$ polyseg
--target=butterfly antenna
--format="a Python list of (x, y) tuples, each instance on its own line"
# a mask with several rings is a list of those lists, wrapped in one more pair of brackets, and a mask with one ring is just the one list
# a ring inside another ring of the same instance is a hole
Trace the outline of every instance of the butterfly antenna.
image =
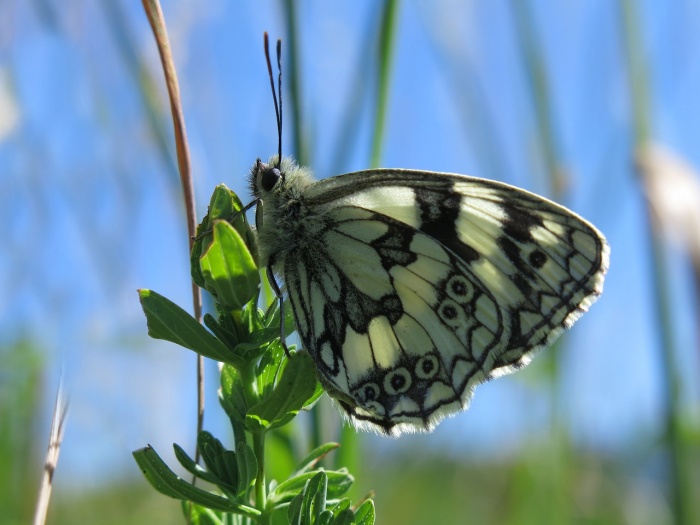
[(282, 145), (282, 118), (283, 114), (282, 107), (282, 77), (281, 54), (281, 39), (278, 39), (276, 49), (277, 54), (278, 76), (278, 93), (279, 103), (278, 126), (278, 159), (279, 167), (281, 167)]
[(275, 109), (278, 132), (278, 167), (281, 167), (282, 135), (282, 115), (281, 111), (282, 105), (281, 82), (281, 39), (278, 39), (277, 44), (277, 62), (279, 71), (278, 82), (279, 88), (277, 93), (275, 88), (269, 50), (269, 40), (268, 33), (264, 32), (264, 43), (266, 60)]
[[(281, 172), (282, 142), (282, 79), (281, 56), (281, 39), (278, 39), (276, 48), (278, 71), (278, 89), (276, 94), (269, 51), (269, 40), (268, 33), (264, 32), (264, 43), (266, 60), (275, 109), (277, 122), (278, 134), (278, 168)], [(272, 269), (274, 266), (274, 258), (269, 259), (267, 269), (268, 280), (275, 294), (279, 301), (280, 317), (280, 343), (287, 357), (290, 357), (290, 353), (286, 344), (285, 335), (285, 324), (284, 301), (282, 292), (276, 280)], [(284, 180), (284, 173), (280, 175)]]

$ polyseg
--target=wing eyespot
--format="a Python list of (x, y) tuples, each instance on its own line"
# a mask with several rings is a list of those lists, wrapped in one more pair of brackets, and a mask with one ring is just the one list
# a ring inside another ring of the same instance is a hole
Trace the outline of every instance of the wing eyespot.
[(412, 384), (411, 375), (409, 371), (404, 368), (398, 368), (385, 376), (384, 381), (384, 388), (387, 393), (391, 395), (398, 395), (408, 391)]
[(432, 354), (427, 354), (419, 359), (415, 368), (415, 374), (420, 379), (428, 380), (436, 376), (439, 370), (439, 362), (436, 356)]

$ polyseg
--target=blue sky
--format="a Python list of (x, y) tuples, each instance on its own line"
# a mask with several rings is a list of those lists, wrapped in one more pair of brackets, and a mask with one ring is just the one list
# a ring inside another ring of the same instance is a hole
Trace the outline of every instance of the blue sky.
[[(153, 84), (159, 120), (172, 146), (168, 108), (154, 42), (139, 3), (78, 3), (69, 7), (48, 1), (0, 6), (0, 19), (15, 29), (0, 40), (0, 197), (5, 249), (0, 257), (0, 287), (7, 299), (0, 307), (3, 345), (28, 337), (46, 354), (44, 413), (48, 413), (60, 368), (65, 373), (72, 406), (58, 473), (66, 482), (94, 484), (107, 468), (111, 475), (138, 474), (129, 451), (151, 442), (167, 459), (172, 441), (191, 447), (194, 430), (194, 356), (184, 349), (148, 339), (135, 289), (151, 288), (188, 308), (191, 304), (186, 234), (177, 178), (170, 160), (159, 153), (134, 66), (141, 63)], [(607, 0), (556, 1), (533, 0), (528, 3), (549, 77), (554, 129), (568, 185), (559, 200), (597, 225), (607, 236), (613, 251), (604, 296), (569, 334), (561, 351), (562, 372), (555, 387), (575, 442), (587, 447), (622, 450), (641, 436), (659, 435), (661, 392), (655, 311), (651, 299), (647, 221), (632, 162), (631, 110), (618, 4)], [(536, 124), (510, 2), (401, 1), (382, 166), (457, 172), (501, 180), (548, 195), (548, 184), (538, 149)], [(247, 200), (245, 176), (255, 159), (276, 152), (276, 128), (262, 48), (262, 31), (285, 38), (282, 12), (277, 2), (188, 1), (163, 3), (180, 80), (201, 218), (214, 185), (225, 182)], [(311, 145), (310, 164), (319, 178), (369, 167), (374, 64), (372, 38), (378, 12), (375, 2), (299, 2), (302, 124)], [(700, 6), (693, 1), (636, 2), (644, 25), (643, 44), (651, 74), (653, 138), (696, 167), (700, 162), (699, 74)], [(470, 411), (443, 423), (434, 434), (382, 443), (386, 448), (416, 446), (494, 454), (514, 451), (545, 433), (550, 398), (538, 378), (545, 372), (541, 358), (523, 372), (479, 387)], [(682, 250), (669, 247), (674, 320), (684, 381), (683, 405), (690, 414), (699, 402), (694, 296)], [(215, 404), (215, 367), (209, 365), (207, 427), (226, 435)], [(284, 145), (290, 145), (292, 113), (285, 112)], [(11, 374), (3, 370), (0, 379), (11, 386)], [(47, 435), (48, 416), (38, 435)]]

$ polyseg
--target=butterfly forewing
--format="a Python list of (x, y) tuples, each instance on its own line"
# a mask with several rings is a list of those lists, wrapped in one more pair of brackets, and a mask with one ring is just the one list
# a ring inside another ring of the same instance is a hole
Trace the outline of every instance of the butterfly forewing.
[(602, 235), (593, 226), (571, 212), (543, 198), (503, 184), (456, 175), (406, 170), (369, 170), (323, 180), (304, 187), (295, 197), (300, 203), (291, 225), (274, 224), (278, 228), (293, 229), (293, 241), (279, 254), (276, 270), (284, 280), (304, 346), (316, 360), (321, 381), (358, 426), (396, 435), (408, 431), (429, 430), (443, 418), (467, 406), (475, 385), (527, 364), (533, 351), (552, 341), (562, 330), (569, 327), (600, 294), (608, 260), (608, 247)]

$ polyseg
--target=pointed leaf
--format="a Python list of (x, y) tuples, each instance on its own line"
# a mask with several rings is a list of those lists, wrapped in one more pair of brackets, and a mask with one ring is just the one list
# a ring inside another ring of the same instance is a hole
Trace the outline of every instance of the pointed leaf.
[(147, 318), (148, 332), (151, 337), (169, 341), (194, 351), (206, 357), (219, 361), (230, 362), (234, 365), (238, 364), (234, 355), (226, 346), (209, 332), (188, 313), (176, 304), (157, 293), (146, 289), (140, 289), (139, 295), (142, 308)]
[(203, 320), (205, 325), (222, 343), (229, 348), (234, 348), (239, 342), (236, 334), (219, 324), (213, 316), (207, 313), (204, 316)]
[[(301, 492), (307, 482), (316, 475), (319, 471), (312, 471), (289, 478), (278, 485), (275, 489), (270, 492), (268, 500), (268, 504), (274, 507), (282, 503), (288, 502)], [(354, 481), (353, 476), (348, 473), (346, 469), (341, 469), (334, 471), (324, 471), (328, 479), (327, 499), (337, 499), (347, 492)]]
[(215, 438), (212, 434), (206, 431), (202, 431), (198, 434), (197, 443), (197, 447), (201, 455), (208, 470), (218, 477), (221, 477), (218, 466), (217, 460), (223, 453), (225, 449), (219, 440)]
[(375, 521), (375, 511), (374, 502), (371, 500), (366, 500), (357, 510), (355, 513), (355, 521), (357, 525), (373, 525)]
[(252, 485), (257, 475), (258, 464), (257, 459), (251, 447), (241, 441), (236, 448), (236, 454), (238, 465), (239, 479), (238, 493), (246, 492)]
[(187, 471), (201, 479), (209, 482), (213, 484), (218, 484), (220, 480), (216, 476), (195, 463), (193, 459), (177, 444), (173, 444), (176, 458)]
[(314, 393), (304, 404), (303, 407), (304, 410), (310, 410), (325, 392), (325, 391), (321, 384), (317, 381)]
[(300, 474), (309, 470), (316, 464), (316, 462), (333, 450), (339, 448), (340, 444), (331, 442), (321, 445), (312, 451), (300, 462), (296, 468), (296, 473)]
[(197, 234), (190, 257), (192, 277), (194, 282), (201, 288), (205, 288), (205, 280), (199, 262), (203, 252), (212, 242), (212, 228), (215, 221), (220, 219), (230, 222), (246, 242), (253, 257), (257, 262), (257, 254), (256, 237), (244, 214), (239, 212), (244, 208), (237, 195), (223, 184), (215, 188), (210, 201), (208, 212), (197, 229)]
[(213, 227), (214, 240), (202, 255), (200, 259), (200, 265), (205, 281), (205, 287), (227, 311), (241, 310), (257, 292), (260, 281), (260, 276), (254, 260), (242, 237), (228, 222), (221, 220), (214, 222)]
[(317, 521), (320, 514), (325, 510), (326, 504), (326, 499), (328, 483), (328, 477), (324, 471), (319, 471), (309, 482), (306, 493), (304, 497), (304, 507), (308, 507), (308, 514), (313, 522)]
[[(265, 328), (260, 312), (257, 306), (259, 301), (259, 288), (257, 293), (255, 294), (245, 306), (242, 312), (241, 325), (247, 329), (246, 333), (251, 334), (264, 328)], [(244, 341), (248, 342), (248, 338)]]
[(221, 387), (219, 393), (219, 398), (221, 403), (229, 418), (234, 421), (243, 422), (248, 409), (245, 397), (245, 393), (240, 375), (235, 367), (227, 364), (222, 367), (220, 375), (220, 381)]
[(272, 392), (283, 367), (282, 366), (286, 359), (284, 350), (277, 340), (274, 343), (270, 344), (265, 352), (262, 356), (256, 370), (257, 389), (263, 399), (267, 398)]
[(352, 511), (348, 508), (346, 508), (335, 515), (331, 525), (350, 525), (355, 524), (355, 517)]
[(246, 425), (253, 430), (274, 428), (289, 420), (303, 407), (305, 402), (313, 395), (316, 389), (316, 370), (312, 358), (305, 352), (297, 352), (289, 359), (281, 377), (270, 395), (249, 410), (246, 416)]
[(176, 475), (160, 458), (151, 446), (133, 452), (133, 455), (146, 478), (153, 487), (163, 494), (176, 499), (191, 501), (209, 509), (255, 517), (261, 514), (257, 509), (235, 503), (230, 500), (195, 487)]
[(318, 516), (314, 525), (330, 525), (334, 517), (332, 512), (329, 510), (325, 510)]
[(224, 467), (227, 474), (227, 478), (228, 486), (232, 489), (234, 493), (238, 493), (240, 482), (240, 476), (238, 468), (238, 458), (234, 451), (226, 450), (223, 455)]
[(258, 346), (270, 343), (276, 339), (280, 337), (279, 327), (269, 327), (267, 328), (263, 328), (254, 331), (248, 335), (246, 342), (258, 345)]
[(220, 514), (223, 513), (212, 511), (212, 510), (190, 502), (182, 501), (183, 514), (192, 525), (223, 525)]
[(289, 505), (288, 510), (288, 520), (290, 525), (301, 525), (301, 518), (302, 504), (304, 497), (303, 493), (301, 493), (294, 498), (293, 498)]
[(351, 507), (351, 500), (348, 498), (343, 498), (331, 509), (333, 513), (333, 514), (337, 516), (340, 512)]
[[(263, 318), (263, 322), (266, 327), (275, 329), (278, 335), (280, 332), (279, 328), (280, 316), (280, 304), (279, 299), (275, 298), (268, 309)], [(285, 335), (288, 336), (296, 330), (296, 326), (293, 313), (291, 306), (286, 299), (284, 304), (285, 320)]]

